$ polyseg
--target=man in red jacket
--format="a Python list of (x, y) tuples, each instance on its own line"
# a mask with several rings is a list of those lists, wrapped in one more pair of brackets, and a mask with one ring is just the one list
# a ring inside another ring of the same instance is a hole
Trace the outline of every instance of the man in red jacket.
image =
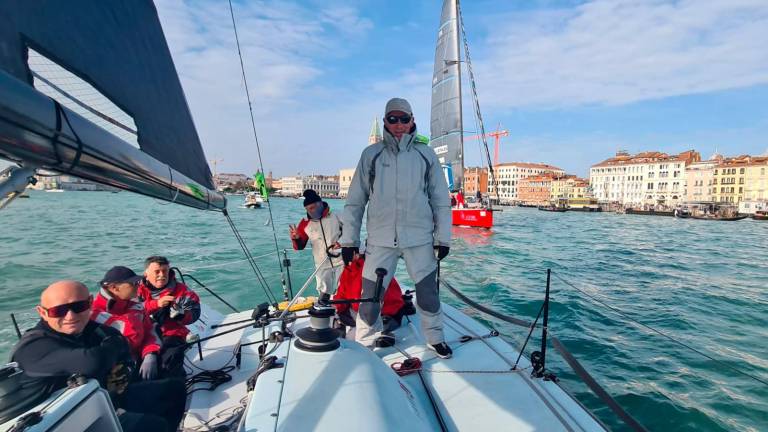
[(90, 319), (94, 321), (117, 329), (127, 339), (131, 354), (136, 364), (140, 364), (139, 373), (142, 380), (150, 380), (158, 377), (158, 354), (162, 345), (153, 324), (142, 303), (134, 300), (137, 290), (136, 283), (142, 278), (126, 267), (116, 266), (107, 272), (100, 283), (100, 290), (93, 302)]
[(189, 332), (186, 326), (198, 320), (201, 312), (199, 299), (198, 295), (183, 283), (176, 280), (174, 272), (170, 270), (170, 264), (167, 258), (163, 256), (151, 256), (145, 260), (145, 267), (144, 278), (138, 283), (138, 295), (143, 302), (145, 310), (160, 327), (162, 340), (162, 346), (160, 354), (163, 370), (167, 370), (170, 376), (186, 376), (183, 365), (186, 338)]

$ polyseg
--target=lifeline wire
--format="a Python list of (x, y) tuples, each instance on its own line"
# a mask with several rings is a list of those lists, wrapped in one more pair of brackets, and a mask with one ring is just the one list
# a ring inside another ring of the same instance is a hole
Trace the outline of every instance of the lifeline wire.
[(768, 381), (762, 379), (738, 368), (715, 358), (672, 337), (659, 330), (656, 329), (633, 318), (619, 309), (612, 306), (581, 289), (558, 275), (554, 273), (555, 277), (565, 284), (605, 307), (615, 312), (626, 319), (661, 336), (710, 360), (737, 373), (752, 379), (765, 385), (768, 385)]
[[(244, 65), (236, 24), (234, 12), (231, 0), (228, 1), (238, 53), (241, 69), (243, 82), (248, 104), (254, 140), (256, 145), (258, 160), (259, 158), (259, 164), (262, 175), (265, 173), (261, 155), (260, 147), (257, 133), (255, 123), (251, 100)], [(283, 270), (282, 263), (279, 256), (279, 249), (276, 232), (271, 209), (271, 205), (267, 205), (269, 216), (271, 223), (274, 242), (276, 253), (276, 258), (282, 275)], [(283, 278), (283, 283), (285, 283), (284, 276)]]

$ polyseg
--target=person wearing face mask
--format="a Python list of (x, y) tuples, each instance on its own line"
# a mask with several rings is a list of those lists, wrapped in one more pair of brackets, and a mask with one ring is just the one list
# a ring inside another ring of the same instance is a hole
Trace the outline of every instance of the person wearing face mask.
[[(352, 261), (359, 250), (362, 221), (367, 209), (365, 261), (362, 278), (362, 297), (367, 298), (375, 293), (378, 267), (386, 270), (382, 286), (387, 286), (394, 275), (399, 259), (403, 257), (408, 272), (415, 285), (417, 309), (427, 346), (442, 358), (450, 358), (453, 352), (445, 341), (437, 280), (438, 261), (448, 256), (451, 237), (451, 215), (449, 191), (440, 161), (426, 138), (418, 134), (411, 106), (404, 98), (393, 98), (388, 101), (385, 108), (383, 141), (366, 147), (363, 151), (351, 182), (342, 219), (345, 228), (341, 237), (342, 254), (345, 264)], [(393, 335), (384, 333), (380, 316), (381, 304), (367, 302), (360, 304), (356, 325), (356, 339), (365, 345), (381, 347), (392, 346), (395, 342)]]
[(315, 265), (318, 269), (316, 276), (317, 289), (322, 297), (328, 298), (335, 293), (343, 267), (338, 244), (342, 231), (341, 221), (336, 214), (331, 212), (330, 206), (320, 198), (316, 191), (308, 189), (303, 192), (304, 199), (303, 204), (308, 216), (301, 220), (298, 225), (289, 225), (289, 232), (294, 250), (303, 250), (309, 242), (311, 246)]

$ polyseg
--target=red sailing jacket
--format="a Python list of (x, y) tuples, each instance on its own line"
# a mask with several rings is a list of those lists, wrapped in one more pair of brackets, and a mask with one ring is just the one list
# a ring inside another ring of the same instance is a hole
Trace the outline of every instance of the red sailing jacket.
[(90, 320), (118, 329), (128, 342), (132, 356), (137, 362), (149, 353), (157, 353), (160, 349), (160, 340), (155, 330), (154, 325), (141, 303), (133, 300), (120, 300), (114, 299), (102, 288), (94, 300)]
[[(345, 267), (341, 274), (338, 289), (333, 299), (355, 299), (360, 298), (362, 289), (362, 273), (364, 262), (364, 258), (358, 258)], [(393, 277), (384, 293), (383, 303), (381, 311), (381, 315), (391, 316), (395, 316), (405, 304), (402, 298), (402, 292), (397, 280)], [(342, 313), (348, 310), (350, 305), (346, 304), (335, 304), (338, 313)], [(359, 307), (359, 303), (355, 303), (351, 305), (356, 313)]]
[(155, 289), (146, 279), (142, 279), (138, 284), (138, 296), (143, 302), (147, 314), (151, 314), (159, 310), (157, 299), (167, 295), (173, 295), (177, 300), (183, 297), (188, 297), (193, 301), (195, 308), (189, 312), (185, 313), (183, 319), (177, 320), (168, 318), (163, 320), (161, 324), (161, 333), (163, 337), (175, 336), (185, 339), (189, 332), (186, 326), (196, 321), (200, 315), (200, 311), (199, 296), (183, 283), (176, 281), (174, 273), (172, 271), (169, 276), (169, 281), (163, 289), (159, 290)]

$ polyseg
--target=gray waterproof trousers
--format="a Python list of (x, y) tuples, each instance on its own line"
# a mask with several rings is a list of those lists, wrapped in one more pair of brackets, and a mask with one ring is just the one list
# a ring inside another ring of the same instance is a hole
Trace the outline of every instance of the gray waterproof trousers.
[[(420, 317), (422, 331), (428, 344), (436, 344), (444, 341), (442, 317), (439, 298), (436, 272), (437, 268), (437, 263), (432, 244), (427, 244), (418, 246), (405, 248), (393, 248), (368, 245), (365, 252), (365, 263), (363, 269), (362, 292), (362, 298), (369, 298), (375, 294), (376, 278), (375, 269), (382, 268), (388, 270), (383, 282), (382, 295), (395, 273), (398, 261), (401, 255), (405, 261), (407, 271), (411, 279), (415, 282), (416, 298), (416, 307)], [(355, 339), (365, 345), (372, 345), (383, 329), (380, 314), (381, 304), (371, 303), (361, 303), (356, 321)]]

